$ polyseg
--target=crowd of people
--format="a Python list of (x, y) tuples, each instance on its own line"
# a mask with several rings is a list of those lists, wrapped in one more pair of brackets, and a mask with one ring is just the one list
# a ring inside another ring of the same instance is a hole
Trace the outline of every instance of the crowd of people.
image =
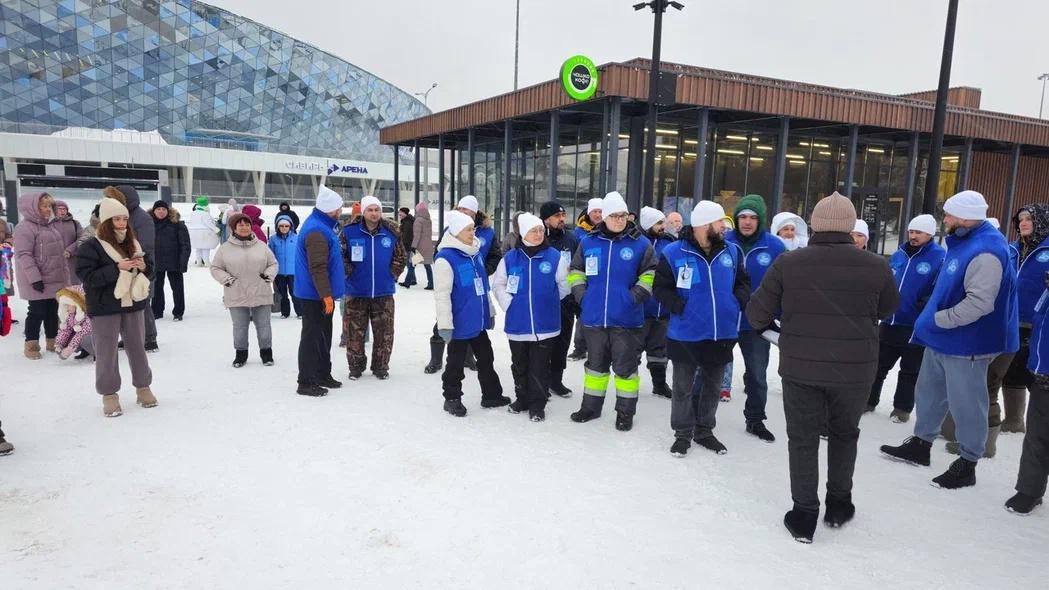
[[(155, 321), (165, 314), (164, 284), (171, 285), (175, 321), (186, 313), (182, 278), (191, 257), (221, 285), (233, 328), (234, 368), (249, 362), (249, 325), (254, 323), (261, 362), (273, 365), (271, 314), (301, 318), (296, 393), (316, 398), (342, 386), (331, 357), (334, 311), (341, 304), (349, 380), (390, 378), (397, 284), (406, 290), (418, 284), (414, 266), (423, 265), (436, 308), (426, 373), (441, 373), (444, 412), (463, 418), (466, 369), (477, 371), (481, 408), (501, 408), (542, 423), (550, 396), (572, 397), (563, 377), (569, 360), (585, 360), (581, 403), (569, 418), (579, 424), (601, 419), (608, 390), (615, 391), (614, 428), (631, 431), (642, 391), (641, 362), (644, 357), (652, 394), (670, 399), (671, 455), (685, 458), (693, 445), (720, 455), (729, 451), (716, 435), (716, 411), (731, 395), (734, 350), (738, 345), (743, 366), (745, 432), (768, 444), (777, 438), (767, 427), (768, 369), (774, 343), (778, 348), (793, 504), (783, 523), (797, 541), (811, 543), (820, 517), (819, 439), (827, 439), (828, 468), (823, 521), (838, 528), (853, 519), (852, 489), (861, 415), (876, 409), (887, 374), (900, 363), (890, 420), (906, 424), (916, 414), (912, 437), (880, 449), (888, 458), (928, 467), (933, 443), (941, 435), (958, 458), (932, 483), (948, 490), (974, 485), (977, 461), (994, 455), (999, 432), (1025, 432), (1016, 492), (1005, 507), (1026, 515), (1041, 503), (1049, 476), (1049, 339), (1041, 338), (1049, 297), (1049, 207), (1036, 203), (1020, 208), (1013, 220), (1020, 237), (1011, 245), (987, 216), (987, 204), (981, 194), (966, 190), (945, 201), (942, 221), (926, 213), (909, 221), (906, 238), (889, 260), (866, 249), (871, 233), (848, 198), (835, 193), (817, 202), (808, 223), (792, 211), (770, 216), (762, 196), (746, 195), (729, 214), (714, 201), (700, 201), (685, 215), (644, 206), (635, 216), (617, 191), (591, 200), (570, 229), (564, 207), (551, 200), (534, 212), (518, 212), (502, 241), (474, 196), (465, 196), (448, 212), (436, 242), (425, 202), (386, 220), (377, 197), (363, 197), (343, 224), (344, 198), (322, 185), (312, 212), (301, 221), (285, 202), (274, 220), (275, 234), (263, 233), (260, 208), (232, 202), (217, 224), (205, 198), (197, 199), (188, 227), (165, 200), (144, 211), (133, 186), (107, 187), (87, 229), (71, 218), (66, 205), (41, 192), (20, 197), (21, 221), (13, 232), (17, 293), (30, 304), (25, 325), (25, 357), (39, 360), (41, 327), (47, 351), (95, 358), (96, 385), (106, 417), (120, 416), (118, 349), (127, 354), (138, 405), (156, 407), (147, 352), (158, 350)], [(490, 336), (500, 311), (510, 350), (513, 397), (505, 395)], [(14, 450), (0, 437), (0, 454)], [(936, 243), (942, 222), (945, 245)]]

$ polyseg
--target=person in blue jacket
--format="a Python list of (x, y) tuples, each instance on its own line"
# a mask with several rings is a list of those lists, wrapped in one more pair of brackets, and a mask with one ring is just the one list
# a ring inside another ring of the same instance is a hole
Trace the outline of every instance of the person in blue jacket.
[(407, 255), (399, 234), (399, 227), (391, 220), (383, 219), (381, 202), (375, 196), (364, 196), (360, 202), (362, 215), (346, 226), (341, 233), (340, 247), (345, 268), (347, 298), (343, 318), (343, 330), (347, 335), (346, 351), (350, 380), (356, 380), (361, 377), (367, 364), (365, 342), (369, 323), (373, 331), (371, 371), (380, 380), (388, 379), (394, 336), (395, 305), (394, 300), (397, 279), (407, 263)]
[[(569, 292), (561, 301), (560, 307), (561, 321), (560, 332), (553, 344), (550, 363), (551, 374), (549, 392), (560, 397), (566, 398), (572, 396), (572, 390), (563, 384), (563, 374), (566, 369), (568, 353), (573, 339), (573, 331), (578, 306)], [(579, 244), (574, 234), (566, 229), (566, 213), (564, 207), (556, 201), (548, 201), (541, 206), (539, 216), (545, 226), (547, 243), (558, 252), (562, 259), (568, 266)]]
[(333, 317), (336, 301), (342, 298), (345, 288), (344, 268), (340, 253), (338, 227), (344, 201), (341, 196), (323, 185), (319, 190), (314, 209), (301, 226), (295, 250), (294, 292), (299, 299), (303, 318), (298, 354), (298, 395), (317, 397), (326, 395), (329, 389), (341, 387), (341, 383), (333, 378), (330, 353), (332, 341)]
[(561, 329), (561, 299), (571, 294), (567, 281), (569, 262), (547, 242), (543, 221), (533, 214), (525, 213), (517, 217), (520, 240), (517, 246), (506, 253), (492, 277), (492, 291), (497, 301), (506, 314), (504, 330), (509, 340), (511, 355), (511, 370), (514, 377), (516, 398), (507, 409), (512, 413), (528, 412), (531, 420), (537, 422), (545, 420), (545, 408), (552, 377), (550, 358)]
[[(603, 199), (599, 197), (588, 199), (587, 208), (578, 215), (572, 233), (577, 244), (600, 224), (602, 220), (602, 207)], [(588, 356), (582, 323), (578, 321), (575, 326), (574, 343), (574, 348), (568, 358), (574, 361), (583, 360)]]
[(1016, 352), (1019, 348), (1016, 272), (1009, 263), (1008, 245), (1001, 233), (986, 222), (987, 205), (983, 196), (975, 191), (963, 191), (944, 202), (944, 225), (948, 232), (946, 257), (934, 290), (915, 324), (913, 341), (926, 348), (916, 387), (916, 421), (913, 435), (898, 446), (883, 445), (880, 450), (888, 457), (916, 465), (929, 466), (931, 448), (949, 411), (955, 423), (961, 456), (941, 475), (933, 479), (933, 484), (946, 490), (976, 485), (975, 467), (984, 453), (988, 432), (989, 398), (986, 385), (987, 371), (992, 359), (1003, 353)]
[[(653, 297), (647, 300), (644, 305), (645, 321), (639, 355), (643, 353), (647, 355), (647, 367), (651, 375), (654, 395), (666, 398), (672, 398), (671, 388), (667, 383), (667, 331), (669, 323), (670, 310), (659, 300)], [(662, 251), (675, 240), (674, 236), (665, 231), (666, 217), (660, 210), (650, 207), (643, 207), (640, 213), (639, 220), (641, 228), (652, 244), (657, 262)]]
[(1023, 443), (1017, 482), (1015, 486), (1016, 493), (1004, 505), (1011, 512), (1023, 515), (1029, 514), (1042, 503), (1049, 479), (1049, 334), (1044, 333), (1049, 327), (1045, 322), (1049, 305), (1049, 272), (1042, 274), (1043, 288), (1032, 317), (1033, 330), (1031, 334), (1030, 352), (1027, 366), (1033, 375), (1030, 400), (1027, 416), (1027, 428)]
[(900, 296), (900, 305), (892, 316), (882, 321), (879, 331), (879, 365), (868, 400), (867, 411), (873, 413), (879, 402), (883, 383), (888, 373), (899, 360), (900, 366), (890, 420), (896, 423), (907, 423), (914, 408), (914, 391), (925, 348), (911, 342), (914, 323), (931, 295), (945, 255), (945, 250), (933, 241), (937, 228), (937, 222), (932, 215), (924, 214), (914, 218), (908, 225), (908, 240), (902, 244), (889, 261)]
[(490, 290), (488, 274), (480, 254), (480, 242), (474, 235), (474, 219), (458, 211), (449, 211), (445, 217), (447, 230), (441, 238), (433, 267), (435, 286), (434, 293), (437, 319), (436, 328), (438, 334), (447, 344), (448, 356), (442, 376), (444, 411), (458, 417), (463, 417), (468, 413), (462, 402), (465, 357), (471, 349), (476, 356), (478, 377), (481, 388), (481, 407), (492, 408), (509, 405), (511, 401), (503, 392), (499, 377), (494, 368), (494, 354), (487, 331), (494, 328), (495, 309), (489, 296)]
[(738, 317), (750, 299), (749, 277), (744, 267), (739, 249), (725, 243), (724, 210), (718, 203), (703, 200), (698, 203), (691, 214), (691, 227), (682, 229), (681, 239), (664, 247), (657, 267), (654, 286), (654, 297), (670, 312), (666, 349), (674, 368), (671, 423), (675, 438), (670, 450), (672, 455), (684, 458), (693, 440), (702, 447), (721, 455), (728, 451), (714, 434), (722, 378), (738, 334)]
[(611, 192), (602, 201), (603, 222), (581, 241), (570, 266), (569, 283), (575, 298), (582, 310), (580, 319), (584, 329), (588, 353), (585, 369), (584, 394), (580, 410), (571, 415), (572, 420), (579, 423), (587, 422), (600, 416), (611, 373), (615, 373), (616, 405), (616, 429), (622, 431), (631, 430), (636, 409), (640, 383), (637, 371), (640, 361), (638, 353), (644, 324), (643, 303), (651, 296), (656, 260), (650, 241), (627, 219), (628, 209), (622, 196), (617, 192)]
[[(760, 196), (752, 194), (744, 197), (736, 205), (733, 216), (736, 229), (726, 234), (726, 241), (737, 246), (743, 258), (743, 263), (748, 273), (752, 290), (756, 291), (769, 267), (777, 257), (787, 251), (783, 241), (768, 231), (767, 210), (764, 199)], [(745, 365), (744, 379), (746, 431), (766, 442), (773, 443), (776, 437), (765, 427), (768, 385), (767, 374), (771, 344), (751, 328), (746, 318), (741, 313), (738, 341)]]
[(282, 318), (289, 318), (293, 307), (297, 317), (301, 319), (302, 315), (300, 309), (299, 302), (294, 292), (295, 255), (298, 237), (295, 228), (294, 220), (290, 216), (283, 214), (279, 214), (276, 219), (276, 234), (271, 237), (267, 245), (273, 253), (278, 262), (278, 274), (275, 279), (274, 286), (280, 302), (280, 311)]

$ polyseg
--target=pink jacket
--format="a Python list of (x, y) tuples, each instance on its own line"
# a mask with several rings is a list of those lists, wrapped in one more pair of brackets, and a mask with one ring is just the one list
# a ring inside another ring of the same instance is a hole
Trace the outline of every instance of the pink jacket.
[[(77, 242), (84, 231), (81, 224), (73, 218), (71, 212), (65, 216), (60, 218), (56, 218), (55, 223), (61, 234), (64, 243), (68, 244), (65, 250), (70, 256), (66, 259), (70, 275), (70, 285), (79, 285), (80, 281), (75, 272), (75, 258), (77, 250)], [(61, 205), (65, 205), (68, 211), (68, 205), (63, 201), (55, 200), (55, 206)]]
[(261, 209), (254, 205), (246, 205), (242, 207), (240, 212), (246, 215), (251, 220), (253, 232), (260, 241), (264, 243), (268, 242), (267, 236), (262, 229)]
[[(18, 294), (25, 300), (33, 300), (54, 299), (58, 290), (72, 283), (70, 268), (64, 254), (66, 248), (72, 244), (66, 243), (56, 220), (41, 218), (38, 207), (39, 202), (44, 193), (28, 193), (19, 197), (18, 205), (21, 218), (14, 231), (15, 267), (15, 275)], [(37, 291), (31, 285), (38, 281), (44, 282), (44, 291)]]

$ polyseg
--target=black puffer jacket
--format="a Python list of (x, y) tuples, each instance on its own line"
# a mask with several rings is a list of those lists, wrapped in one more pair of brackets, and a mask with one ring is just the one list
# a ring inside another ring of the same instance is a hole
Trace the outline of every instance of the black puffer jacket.
[[(83, 284), (87, 306), (87, 315), (91, 317), (129, 313), (145, 309), (149, 300), (136, 301), (129, 307), (122, 307), (120, 301), (113, 295), (120, 272), (116, 263), (103, 248), (97, 238), (90, 238), (81, 244), (77, 251), (76, 262), (76, 274)], [(147, 251), (144, 258), (146, 264), (145, 275), (152, 280), (154, 273), (154, 263), (151, 255)]]
[(777, 315), (781, 320), (779, 373), (783, 379), (811, 385), (828, 386), (870, 387), (876, 373), (879, 347), (878, 321), (892, 314), (899, 305), (899, 296), (892, 273), (884, 257), (856, 249), (849, 233), (821, 232), (811, 238), (808, 247), (785, 253), (776, 258), (746, 308), (747, 319), (756, 330), (769, 326)]
[(185, 273), (188, 269), (188, 262), (191, 251), (191, 246), (189, 232), (184, 222), (173, 223), (170, 218), (158, 219), (154, 217), (155, 237), (155, 258), (156, 272), (176, 272)]

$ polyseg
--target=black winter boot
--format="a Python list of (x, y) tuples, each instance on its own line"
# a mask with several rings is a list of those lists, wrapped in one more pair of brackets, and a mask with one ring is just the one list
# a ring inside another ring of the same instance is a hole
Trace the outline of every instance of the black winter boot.
[(633, 424), (633, 415), (623, 412), (617, 412), (616, 424), (615, 426), (618, 431), (631, 431)]
[(711, 451), (719, 455), (727, 454), (727, 449), (724, 444), (723, 444), (712, 434), (699, 438), (694, 438), (694, 440), (698, 445)]
[(784, 520), (784, 524), (795, 540), (801, 543), (808, 544), (812, 543), (818, 520), (818, 513), (809, 512), (795, 508), (785, 514)]
[(653, 394), (660, 397), (668, 398), (672, 398), (672, 391), (666, 381), (667, 369), (667, 365), (649, 365), (649, 369), (653, 384)]
[(604, 400), (604, 398), (587, 394), (584, 394), (580, 410), (570, 415), (571, 420), (578, 423), (584, 423), (600, 417)]
[(964, 487), (974, 486), (976, 482), (975, 471), (976, 463), (959, 457), (949, 467), (947, 471), (932, 480), (932, 485), (944, 489), (958, 489)]
[(1037, 507), (1042, 504), (1042, 498), (1038, 498), (1018, 492), (1005, 503), (1006, 509), (1010, 512), (1024, 516), (1028, 515)]
[(486, 398), (482, 395), (481, 406), (483, 408), (488, 409), (507, 406), (511, 404), (510, 398), (506, 396), (502, 396)]
[(465, 417), (467, 413), (466, 407), (462, 403), (460, 398), (450, 400), (446, 400), (443, 407), (444, 411), (456, 417)]
[(445, 341), (440, 338), (435, 338), (431, 337), (430, 342), (431, 358), (429, 363), (425, 366), (424, 371), (427, 374), (435, 374), (443, 368), (443, 359), (445, 347)]
[(855, 507), (851, 501), (851, 497), (845, 498), (836, 498), (828, 494), (825, 500), (825, 507), (824, 520), (825, 524), (832, 528), (839, 528), (854, 518), (855, 511)]
[(312, 384), (299, 384), (296, 393), (300, 395), (312, 397), (322, 397), (327, 395), (328, 390), (318, 385)]
[(908, 463), (913, 465), (930, 466), (930, 454), (932, 444), (914, 436), (906, 439), (902, 445), (896, 446), (882, 445), (880, 449), (882, 453), (892, 459)]
[(548, 392), (563, 398), (569, 398), (572, 394), (572, 390), (566, 387), (563, 383), (563, 371), (559, 371), (552, 374)]
[(775, 442), (775, 437), (765, 426), (763, 421), (757, 421), (759, 422), (748, 423), (746, 426), (746, 432), (755, 436), (767, 443), (771, 443)]
[(272, 349), (267, 348), (260, 350), (260, 356), (264, 366), (273, 366), (274, 364)]
[(232, 364), (233, 368), (239, 368), (244, 366), (248, 358), (248, 350), (235, 350), (235, 358)]

